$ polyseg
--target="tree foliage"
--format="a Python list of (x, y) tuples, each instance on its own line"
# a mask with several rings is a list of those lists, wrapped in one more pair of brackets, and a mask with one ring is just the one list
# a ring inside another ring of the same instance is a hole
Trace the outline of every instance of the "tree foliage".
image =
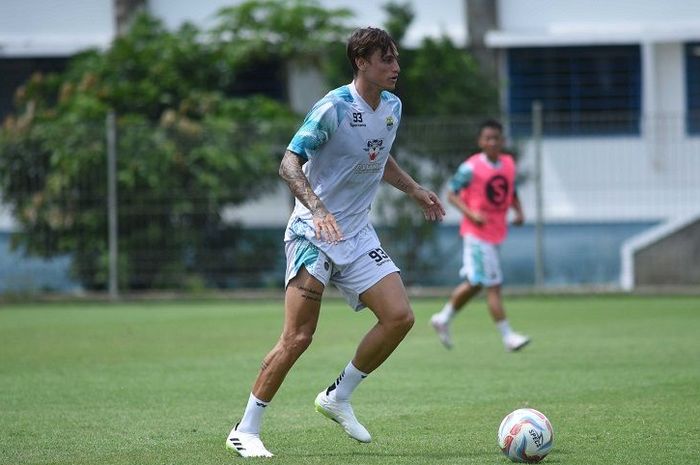
[(236, 45), (224, 48), (228, 59), (232, 64), (249, 62), (261, 58), (273, 56), (288, 60), (306, 60), (314, 64), (319, 64), (321, 59), (327, 52), (330, 45), (345, 42), (349, 30), (343, 21), (352, 17), (352, 12), (346, 8), (330, 9), (323, 8), (317, 0), (253, 0), (234, 7), (222, 8), (217, 15), (219, 24), (211, 30), (211, 36), (217, 44)]
[[(138, 17), (128, 33), (116, 39), (108, 50), (86, 52), (75, 57), (62, 75), (34, 75), (17, 93), (16, 114), (6, 119), (0, 133), (0, 186), (4, 203), (9, 205), (22, 232), (14, 236), (14, 246), (41, 257), (71, 254), (74, 274), (87, 289), (104, 289), (107, 281), (107, 237), (105, 117), (110, 110), (116, 111), (118, 128), (119, 264), (121, 285), (129, 288), (178, 287), (184, 284), (174, 277), (190, 275), (198, 279), (215, 278), (222, 268), (236, 266), (236, 253), (217, 253), (208, 246), (224, 233), (235, 243), (235, 234), (221, 221), (224, 206), (238, 204), (267, 190), (275, 179), (280, 156), (297, 120), (287, 106), (260, 95), (234, 96), (238, 77), (264, 61), (312, 56), (321, 54), (320, 40), (331, 38), (342, 29), (335, 18), (312, 1), (250, 1), (221, 11), (218, 23), (211, 31), (202, 31), (190, 24), (169, 32), (160, 21), (146, 15)], [(281, 49), (260, 43), (266, 31), (277, 31)]]

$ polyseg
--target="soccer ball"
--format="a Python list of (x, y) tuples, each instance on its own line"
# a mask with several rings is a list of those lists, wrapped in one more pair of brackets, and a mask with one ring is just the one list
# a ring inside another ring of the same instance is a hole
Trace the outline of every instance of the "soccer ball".
[(549, 452), (553, 445), (553, 430), (550, 422), (545, 415), (535, 409), (527, 408), (522, 408), (509, 413), (502, 421), (498, 430), (498, 438), (499, 446), (504, 454), (513, 462), (536, 463), (542, 460)]

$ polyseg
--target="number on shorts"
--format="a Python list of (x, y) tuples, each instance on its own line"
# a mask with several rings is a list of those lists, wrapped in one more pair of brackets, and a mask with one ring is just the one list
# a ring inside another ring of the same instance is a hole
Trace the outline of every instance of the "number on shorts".
[(389, 258), (387, 254), (381, 249), (383, 248), (377, 248), (373, 250), (372, 250), (368, 253), (369, 257), (373, 259), (375, 262), (380, 263), (380, 262)]

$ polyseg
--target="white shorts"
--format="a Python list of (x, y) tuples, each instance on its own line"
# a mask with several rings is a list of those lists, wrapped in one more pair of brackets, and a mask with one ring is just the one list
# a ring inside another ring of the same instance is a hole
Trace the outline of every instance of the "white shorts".
[(285, 250), (287, 262), (285, 281), (285, 288), (293, 277), (297, 275), (302, 266), (325, 286), (331, 283), (337, 287), (348, 303), (355, 311), (362, 310), (365, 306), (360, 300), (360, 295), (389, 274), (400, 271), (382, 247), (372, 228), (371, 233), (355, 236), (341, 246), (352, 247), (356, 250), (365, 250), (353, 261), (343, 265), (337, 265), (329, 258), (327, 254), (303, 236), (299, 236), (285, 242)]
[(499, 246), (481, 240), (470, 235), (463, 236), (463, 266), (460, 270), (460, 277), (467, 279), (472, 285), (481, 285), (487, 287), (497, 286), (501, 284), (503, 280), (503, 276), (500, 263), (499, 250)]

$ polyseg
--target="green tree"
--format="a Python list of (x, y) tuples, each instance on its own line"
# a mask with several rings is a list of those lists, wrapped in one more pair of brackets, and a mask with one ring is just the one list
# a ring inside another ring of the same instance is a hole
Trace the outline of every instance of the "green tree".
[(231, 47), (224, 47), (225, 54), (229, 62), (234, 64), (249, 62), (256, 59), (274, 56), (289, 60), (308, 60), (312, 63), (318, 63), (327, 52), (329, 45), (344, 42), (349, 30), (342, 22), (352, 16), (352, 12), (346, 8), (332, 9), (324, 9), (317, 0), (250, 0), (237, 6), (221, 9), (217, 15), (218, 24), (210, 31), (210, 35), (218, 45), (235, 45)]
[[(285, 105), (262, 96), (234, 97), (240, 75), (269, 60), (289, 60), (323, 56), (323, 43), (341, 32), (337, 18), (310, 0), (249, 2), (221, 11), (218, 24), (210, 31), (201, 31), (190, 23), (171, 33), (161, 22), (144, 14), (137, 18), (127, 34), (117, 39), (105, 52), (89, 51), (73, 58), (65, 74), (33, 77), (17, 92), (17, 113), (5, 120), (0, 135), (0, 185), (3, 201), (9, 205), (23, 232), (13, 237), (13, 244), (30, 254), (44, 257), (71, 254), (74, 274), (87, 289), (104, 289), (107, 281), (107, 241), (105, 116), (111, 110), (116, 111), (118, 124), (119, 265), (121, 285), (129, 288), (182, 287), (183, 276), (192, 275), (195, 280), (221, 277), (220, 267), (234, 265), (239, 254), (214, 252), (209, 245), (224, 235), (235, 241), (241, 235), (223, 223), (221, 213), (225, 206), (238, 204), (267, 190), (275, 180), (279, 158), (297, 119)], [(262, 253), (257, 257), (260, 263), (274, 260)]]

